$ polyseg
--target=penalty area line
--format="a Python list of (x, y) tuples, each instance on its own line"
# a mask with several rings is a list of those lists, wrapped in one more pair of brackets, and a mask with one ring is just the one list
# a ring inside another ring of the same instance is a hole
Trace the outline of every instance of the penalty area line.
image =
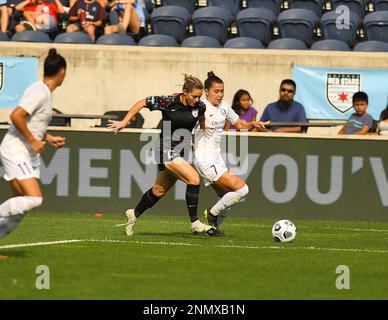
[(110, 243), (133, 244), (147, 245), (168, 246), (204, 247), (209, 248), (209, 247), (231, 249), (244, 249), (267, 250), (290, 250), (313, 251), (345, 252), (362, 253), (375, 253), (384, 254), (388, 253), (388, 250), (368, 249), (342, 248), (332, 248), (310, 247), (294, 247), (289, 244), (285, 244), (281, 246), (266, 246), (222, 245), (204, 245), (180, 242), (152, 241), (129, 241), (121, 240), (99, 239), (72, 239), (70, 240), (63, 240), (42, 242), (30, 243), (12, 244), (0, 246), (0, 249), (23, 248), (56, 245), (61, 244), (84, 243)]

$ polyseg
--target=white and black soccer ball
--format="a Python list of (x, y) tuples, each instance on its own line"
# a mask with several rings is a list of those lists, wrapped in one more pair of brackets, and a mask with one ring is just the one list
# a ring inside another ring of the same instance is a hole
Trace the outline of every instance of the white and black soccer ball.
[(273, 237), (276, 242), (290, 242), (294, 240), (296, 236), (297, 232), (296, 226), (289, 220), (285, 219), (277, 221), (273, 226), (272, 229), (272, 233)]

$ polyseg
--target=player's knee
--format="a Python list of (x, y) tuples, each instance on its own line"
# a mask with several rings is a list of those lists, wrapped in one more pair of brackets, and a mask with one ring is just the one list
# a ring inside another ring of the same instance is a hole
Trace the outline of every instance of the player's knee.
[(200, 179), (198, 175), (194, 176), (193, 176), (187, 179), (186, 184), (191, 185), (200, 185)]
[(27, 210), (31, 210), (38, 207), (42, 205), (43, 201), (43, 198), (41, 197), (30, 196), (26, 196), (25, 198), (29, 209)]

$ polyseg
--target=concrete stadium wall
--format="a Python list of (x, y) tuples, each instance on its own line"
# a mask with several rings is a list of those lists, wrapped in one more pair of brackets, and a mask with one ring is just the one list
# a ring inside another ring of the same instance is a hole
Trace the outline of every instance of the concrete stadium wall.
[[(150, 95), (168, 94), (181, 91), (184, 73), (192, 74), (204, 80), (208, 71), (212, 70), (225, 81), (226, 88), (225, 99), (230, 103), (234, 94), (240, 87), (250, 91), (260, 115), (267, 104), (277, 99), (279, 83), (282, 79), (291, 77), (291, 69), (293, 65), (336, 67), (341, 68), (388, 68), (388, 53), (380, 53), (270, 50), (214, 49), (170, 48), (124, 46), (76, 45), (0, 42), (0, 56), (36, 56), (40, 58), (40, 75), (42, 71), (43, 61), (50, 47), (56, 47), (69, 63), (66, 81), (54, 94), (55, 106), (66, 113), (101, 114), (108, 110), (127, 110), (136, 101)], [(159, 121), (160, 115), (157, 111), (150, 114), (148, 110), (141, 110), (146, 119), (145, 126), (152, 127)], [(92, 125), (97, 121), (73, 120), (72, 126), (76, 128)], [(0, 109), (0, 119), (4, 121), (8, 116), (11, 110)]]

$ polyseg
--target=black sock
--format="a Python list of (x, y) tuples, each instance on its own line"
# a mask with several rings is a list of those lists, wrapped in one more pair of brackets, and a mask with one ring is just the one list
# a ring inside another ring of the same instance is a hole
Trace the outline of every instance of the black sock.
[(136, 218), (137, 218), (146, 210), (150, 208), (157, 203), (160, 199), (160, 197), (155, 196), (152, 191), (152, 188), (145, 193), (144, 194), (142, 198), (134, 210)]
[(186, 194), (186, 202), (191, 222), (198, 220), (197, 210), (198, 206), (198, 201), (199, 195), (200, 185), (187, 185)]

